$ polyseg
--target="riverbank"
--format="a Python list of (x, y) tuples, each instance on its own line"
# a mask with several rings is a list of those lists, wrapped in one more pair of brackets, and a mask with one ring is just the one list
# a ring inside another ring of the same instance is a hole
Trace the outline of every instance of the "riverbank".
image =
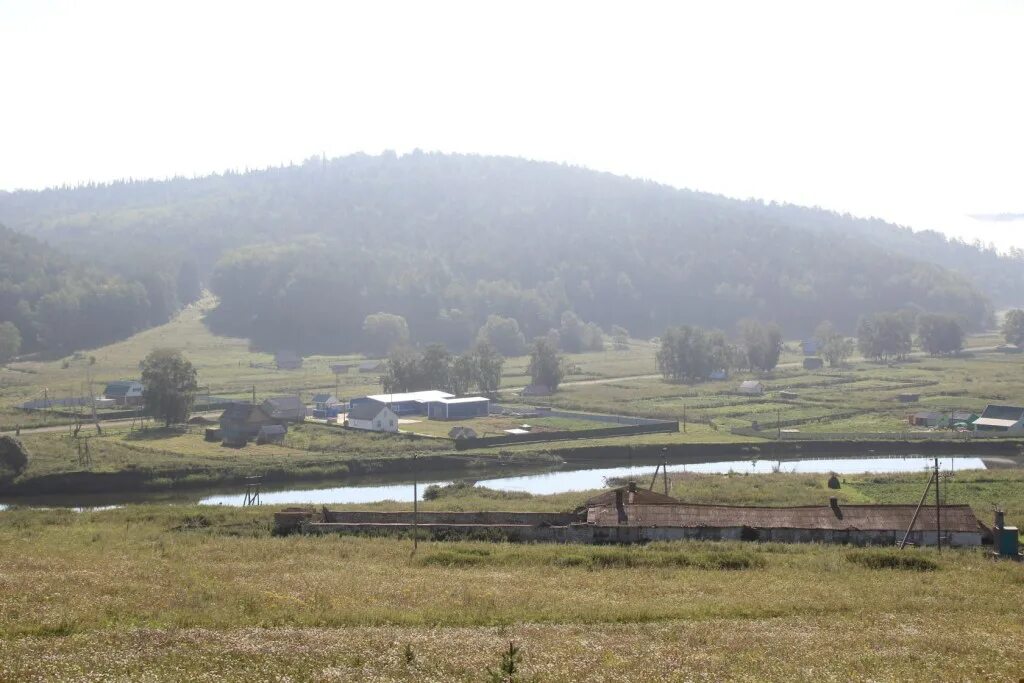
[[(1024, 634), (1017, 603), (1005, 596), (1020, 593), (1024, 566), (988, 560), (982, 551), (905, 551), (800, 545), (681, 542), (626, 549), (479, 543), (422, 542), (414, 556), (409, 538), (273, 537), (269, 528), (273, 508), (145, 505), (93, 512), (18, 509), (0, 512), (0, 679), (28, 681), (62, 679), (196, 680), (200, 678), (342, 680), (364, 679), (476, 681), (499, 661), (510, 640), (520, 648), (523, 680), (574, 681), (584, 669), (595, 680), (716, 679), (755, 679), (999, 680), (1024, 669)], [(839, 491), (828, 489), (823, 476), (782, 474), (728, 476), (684, 474), (671, 477), (672, 494), (694, 501), (789, 505), (816, 502), (831, 493), (850, 503), (920, 495), (924, 474), (847, 477)], [(455, 486), (422, 505), (428, 510), (568, 510), (594, 492), (531, 497)], [(1014, 506), (1007, 520), (1016, 523), (1024, 512), (1024, 475), (1016, 471), (958, 473), (947, 489), (952, 502), (969, 502), (982, 512), (984, 502), (1005, 499)], [(395, 510), (399, 503), (358, 507)], [(595, 643), (607, 654), (594, 658)]]
[(999, 466), (1024, 467), (1024, 440), (835, 441), (671, 442), (656, 434), (634, 439), (612, 439), (599, 443), (588, 441), (578, 445), (534, 444), (505, 449), (455, 452), (447, 440), (407, 438), (330, 429), (316, 425), (301, 425), (290, 430), (288, 444), (227, 448), (203, 440), (201, 430), (107, 431), (89, 439), (90, 464), (84, 465), (77, 454), (78, 442), (65, 433), (32, 434), (22, 437), (31, 454), (27, 471), (12, 481), (0, 482), (0, 496), (8, 502), (44, 496), (51, 500), (108, 495), (107, 504), (136, 500), (144, 494), (184, 494), (190, 491), (224, 492), (242, 487), (249, 476), (261, 476), (267, 488), (323, 483), (362, 485), (375, 481), (399, 483), (416, 476), (422, 480), (486, 479), (523, 473), (574, 468), (602, 468), (647, 465), (696, 465), (720, 462), (786, 462), (813, 459), (875, 458), (882, 456), (989, 456)]

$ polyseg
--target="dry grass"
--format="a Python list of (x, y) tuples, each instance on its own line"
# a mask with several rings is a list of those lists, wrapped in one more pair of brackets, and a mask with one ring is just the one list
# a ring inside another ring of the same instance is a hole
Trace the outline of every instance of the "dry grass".
[[(271, 537), (268, 509), (139, 506), (80, 514), (57, 510), (0, 511), (0, 680), (481, 680), (511, 639), (523, 648), (523, 680), (1015, 680), (1024, 674), (1024, 630), (1018, 597), (1024, 589), (1024, 565), (991, 562), (978, 550), (903, 553), (913, 567), (891, 569), (893, 550), (796, 545), (682, 542), (620, 548), (468, 542), (423, 542), (416, 557), (407, 538)], [(756, 477), (722, 477), (725, 496), (781, 503), (801, 493), (774, 480), (788, 476), (801, 488), (809, 478), (770, 474), (755, 488)], [(563, 509), (573, 503), (565, 496), (503, 501), (502, 508)], [(454, 509), (493, 507), (495, 501), (469, 496), (438, 500), (424, 507)], [(689, 476), (675, 486), (697, 492), (704, 485)], [(844, 495), (860, 496), (851, 482)]]

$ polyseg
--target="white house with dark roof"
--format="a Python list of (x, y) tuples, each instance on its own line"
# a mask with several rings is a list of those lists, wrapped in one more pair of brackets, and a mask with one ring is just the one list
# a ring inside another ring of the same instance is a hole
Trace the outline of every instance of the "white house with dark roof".
[(981, 432), (991, 432), (1009, 435), (1017, 435), (1024, 434), (1024, 407), (991, 404), (987, 406), (982, 414), (973, 424), (975, 430)]
[(132, 406), (141, 404), (143, 400), (144, 389), (144, 385), (140, 382), (132, 380), (121, 380), (108, 383), (104, 391), (103, 398), (112, 400), (118, 405)]
[(385, 404), (374, 401), (364, 401), (352, 406), (347, 415), (346, 424), (349, 428), (373, 431), (386, 432), (398, 432), (398, 415)]

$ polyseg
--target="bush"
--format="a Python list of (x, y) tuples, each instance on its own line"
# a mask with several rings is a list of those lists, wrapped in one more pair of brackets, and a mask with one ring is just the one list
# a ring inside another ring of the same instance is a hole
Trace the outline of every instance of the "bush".
[(855, 552), (847, 555), (848, 561), (858, 564), (870, 569), (891, 569), (909, 571), (934, 571), (940, 567), (934, 560), (917, 553), (902, 551), (887, 551), (885, 552)]
[(27, 467), (29, 459), (29, 453), (20, 440), (10, 436), (0, 436), (0, 482), (13, 479), (22, 474)]

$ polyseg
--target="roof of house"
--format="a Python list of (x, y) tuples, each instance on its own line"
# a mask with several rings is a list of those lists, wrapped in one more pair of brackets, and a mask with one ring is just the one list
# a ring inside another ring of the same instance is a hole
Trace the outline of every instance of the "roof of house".
[(312, 402), (316, 404), (338, 402), (337, 397), (332, 394), (328, 393), (317, 393), (312, 398)]
[(761, 382), (757, 380), (746, 380), (740, 383), (740, 388), (760, 388), (763, 386)]
[(483, 397), (462, 397), (458, 398), (443, 398), (435, 399), (435, 402), (446, 404), (455, 404), (472, 403), (489, 402), (490, 399)]
[(122, 396), (127, 394), (130, 390), (143, 388), (143, 386), (140, 382), (132, 380), (119, 380), (119, 381), (108, 382), (104, 391), (104, 395), (109, 396)]
[(362, 370), (374, 370), (384, 365), (384, 360), (369, 360), (360, 363), (359, 368)]
[[(625, 505), (622, 509), (624, 519), (620, 522), (620, 511), (613, 504), (588, 508), (587, 523), (603, 526), (715, 527), (719, 528), (738, 527), (818, 530), (843, 530), (904, 531), (909, 527), (917, 505), (840, 505), (833, 509), (830, 505), (788, 507), (782, 508), (772, 507), (704, 505), (691, 504)], [(941, 508), (941, 528), (947, 532), (977, 532), (985, 530), (968, 505), (948, 505)], [(935, 531), (935, 514), (919, 514), (913, 529), (920, 531)]]
[(351, 420), (374, 420), (383, 410), (390, 410), (383, 403), (375, 401), (365, 401), (357, 404), (348, 412), (347, 417)]
[(992, 419), (1016, 422), (1024, 418), (1024, 408), (1015, 406), (990, 404), (986, 407), (981, 416), (982, 419)]
[(681, 502), (676, 498), (639, 487), (633, 484), (608, 490), (584, 502), (584, 507), (595, 507), (616, 506), (617, 498), (621, 491), (623, 505), (677, 505)]
[(425, 403), (437, 401), (441, 399), (447, 399), (454, 398), (454, 395), (446, 392), (435, 390), (426, 390), (424, 391), (370, 395), (365, 397), (381, 403), (388, 404), (408, 402), (416, 402)]
[(279, 396), (265, 399), (263, 404), (271, 415), (273, 417), (279, 417), (287, 415), (305, 414), (305, 406), (298, 396)]
[(228, 421), (269, 421), (272, 417), (260, 406), (247, 403), (232, 403), (227, 406), (220, 418), (221, 422)]

